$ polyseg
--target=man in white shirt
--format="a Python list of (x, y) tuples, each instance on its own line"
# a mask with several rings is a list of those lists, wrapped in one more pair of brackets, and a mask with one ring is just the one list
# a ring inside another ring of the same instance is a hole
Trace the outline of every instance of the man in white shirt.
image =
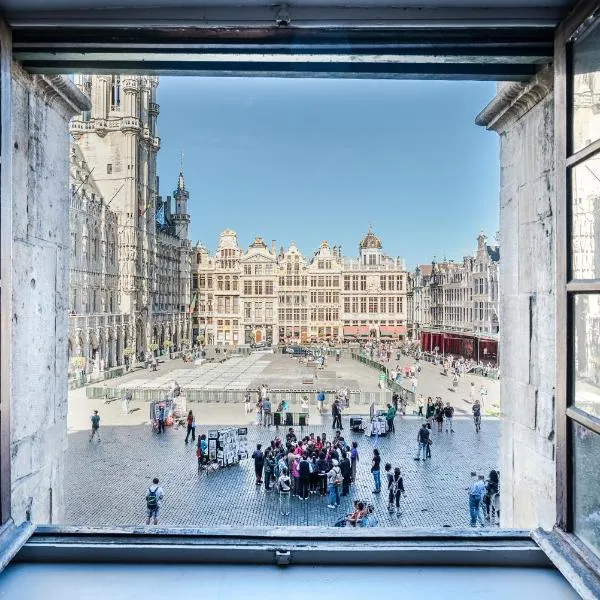
[(149, 525), (152, 518), (154, 525), (157, 525), (160, 509), (163, 503), (164, 495), (164, 491), (159, 485), (159, 479), (154, 477), (152, 484), (148, 489), (146, 494), (147, 512), (147, 517), (146, 524)]

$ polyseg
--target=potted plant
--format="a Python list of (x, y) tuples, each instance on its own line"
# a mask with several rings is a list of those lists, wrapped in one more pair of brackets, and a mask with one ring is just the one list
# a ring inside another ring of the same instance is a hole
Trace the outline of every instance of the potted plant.
[(170, 340), (166, 340), (164, 343), (164, 349), (169, 352), (169, 358), (172, 358), (172, 352), (173, 342)]

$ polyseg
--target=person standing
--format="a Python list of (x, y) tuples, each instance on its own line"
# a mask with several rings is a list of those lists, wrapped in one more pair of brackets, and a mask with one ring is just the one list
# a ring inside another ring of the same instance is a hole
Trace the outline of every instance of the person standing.
[(332, 405), (332, 412), (333, 420), (332, 429), (338, 429), (342, 430), (343, 428), (341, 418), (341, 407), (337, 398)]
[(352, 447), (350, 455), (351, 465), (351, 476), (352, 482), (356, 482), (356, 476), (357, 464), (359, 460), (358, 443), (355, 441), (352, 442)]
[(431, 397), (428, 397), (427, 401), (426, 412), (426, 417), (427, 421), (431, 426), (435, 413), (435, 406)]
[(100, 442), (99, 428), (100, 424), (100, 417), (97, 410), (94, 410), (94, 412), (90, 419), (91, 421), (91, 431), (89, 441), (91, 442), (95, 435), (97, 438), (98, 442)]
[(395, 507), (397, 515), (401, 515), (400, 506), (400, 496), (406, 496), (400, 469), (399, 467), (395, 467), (393, 475), (388, 479), (389, 483), (388, 487), (389, 493), (389, 509), (391, 513), (395, 509), (393, 504), (395, 500)]
[(146, 500), (147, 514), (146, 525), (150, 525), (151, 519), (153, 519), (154, 526), (158, 524), (159, 513), (163, 503), (164, 497), (164, 491), (159, 485), (159, 479), (155, 477), (152, 482), (152, 484), (148, 489), (146, 495)]
[(275, 460), (272, 452), (270, 448), (267, 448), (264, 453), (264, 479), (265, 491), (272, 491), (271, 481), (274, 476), (275, 468)]
[(424, 417), (423, 411), (424, 407), (423, 395), (421, 394), (420, 393), (417, 399), (418, 412), (418, 416), (423, 417)]
[(373, 452), (371, 471), (374, 481), (375, 488), (372, 493), (379, 494), (381, 491), (381, 478), (380, 469), (381, 459), (379, 450), (376, 447)]
[(262, 476), (264, 464), (264, 454), (262, 450), (262, 444), (257, 444), (256, 450), (253, 452), (252, 457), (254, 460), (255, 471), (256, 481), (256, 485), (262, 485)]
[(277, 482), (277, 487), (279, 492), (280, 514), (283, 516), (289, 516), (290, 512), (291, 481), (287, 467), (283, 467)]
[(303, 452), (302, 456), (298, 464), (298, 480), (299, 492), (300, 500), (304, 501), (308, 500), (310, 483), (310, 464), (308, 460), (307, 452)]
[(189, 410), (187, 417), (187, 430), (185, 439), (185, 443), (188, 444), (188, 439), (191, 433), (192, 442), (196, 441), (195, 440), (195, 419), (192, 410)]
[(435, 420), (437, 424), (437, 431), (442, 433), (443, 428), (444, 414), (444, 410), (443, 406), (441, 402), (435, 404)]
[(332, 468), (327, 474), (327, 479), (329, 498), (328, 508), (335, 509), (340, 503), (339, 487), (343, 480), (340, 469), (338, 465), (338, 461), (334, 459)]
[(387, 406), (386, 419), (388, 427), (388, 431), (392, 433), (396, 433), (395, 432), (394, 420), (396, 415), (396, 409), (393, 405), (389, 404)]
[(450, 402), (447, 402), (444, 411), (444, 415), (446, 422), (446, 432), (451, 431), (449, 432), (454, 433), (453, 426), (453, 419), (454, 409)]
[(158, 433), (164, 433), (165, 431), (165, 412), (166, 412), (164, 404), (159, 405), (158, 418)]
[(484, 475), (480, 474), (476, 482), (472, 483), (469, 489), (469, 501), (470, 523), (471, 527), (476, 527), (477, 521), (478, 521), (483, 528), (485, 524), (482, 511), (482, 501), (486, 491), (484, 479)]
[(340, 469), (343, 479), (341, 496), (347, 496), (349, 493), (349, 489), (352, 478), (351, 473), (351, 463), (346, 451), (342, 451), (341, 456), (341, 460), (339, 464)]
[(263, 425), (268, 428), (272, 423), (272, 415), (271, 402), (268, 396), (264, 398), (262, 405), (263, 421)]
[(418, 453), (414, 460), (419, 460), (422, 452), (424, 462), (427, 457), (427, 451), (429, 443), (430, 437), (430, 433), (427, 424), (423, 423), (421, 427), (418, 432), (417, 438), (418, 446)]
[(413, 394), (416, 394), (418, 382), (417, 378), (413, 375), (411, 379), (411, 383), (412, 391)]

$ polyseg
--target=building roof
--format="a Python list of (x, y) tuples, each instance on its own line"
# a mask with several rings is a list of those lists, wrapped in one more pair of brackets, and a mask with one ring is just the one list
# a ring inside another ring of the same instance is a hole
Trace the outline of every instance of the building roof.
[(427, 276), (431, 275), (432, 271), (432, 265), (430, 264), (423, 264), (418, 266), (419, 269), (423, 275)]
[(249, 248), (252, 248), (267, 249), (267, 246), (264, 241), (262, 237), (255, 237), (254, 243), (250, 244)]
[(378, 237), (372, 232), (370, 227), (368, 232), (359, 245), (360, 249), (382, 249), (382, 244)]

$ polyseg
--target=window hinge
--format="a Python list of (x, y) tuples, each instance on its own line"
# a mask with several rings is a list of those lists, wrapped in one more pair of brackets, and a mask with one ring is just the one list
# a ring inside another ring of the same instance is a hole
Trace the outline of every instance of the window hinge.
[(275, 564), (278, 566), (288, 566), (291, 562), (291, 551), (277, 550), (275, 552)]
[(290, 25), (292, 19), (289, 12), (289, 8), (287, 4), (281, 4), (279, 5), (273, 5), (273, 8), (277, 11), (274, 18), (275, 22), (278, 27), (286, 27)]

